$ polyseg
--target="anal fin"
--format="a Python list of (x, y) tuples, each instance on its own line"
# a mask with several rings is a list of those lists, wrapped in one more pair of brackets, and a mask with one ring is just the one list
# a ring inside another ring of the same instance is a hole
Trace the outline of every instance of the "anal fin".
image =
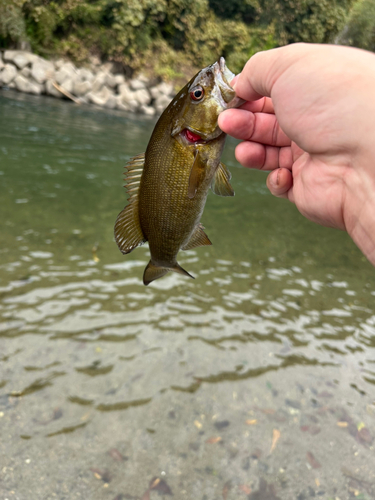
[(125, 254), (130, 253), (133, 249), (147, 241), (142, 230), (139, 218), (138, 204), (138, 192), (144, 164), (144, 154), (140, 154), (130, 160), (126, 166), (127, 172), (125, 176), (126, 185), (125, 186), (129, 195), (128, 204), (120, 213), (117, 218), (115, 223), (114, 232), (116, 242), (121, 252)]
[(215, 175), (212, 181), (211, 188), (214, 193), (221, 196), (234, 196), (234, 191), (229, 181), (231, 177), (231, 175), (226, 166), (222, 163), (220, 163), (215, 173)]
[(198, 224), (195, 228), (193, 233), (191, 237), (187, 243), (180, 249), (185, 250), (189, 250), (198, 247), (202, 246), (213, 245), (212, 244), (208, 237), (205, 233), (204, 231), (204, 227), (200, 224)]

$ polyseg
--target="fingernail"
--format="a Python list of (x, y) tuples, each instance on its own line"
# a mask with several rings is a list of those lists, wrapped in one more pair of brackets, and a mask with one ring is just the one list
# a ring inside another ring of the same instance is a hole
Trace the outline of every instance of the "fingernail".
[(281, 173), (279, 167), (277, 170), (273, 172), (268, 176), (267, 183), (268, 188), (273, 195), (278, 196), (280, 193), (280, 177)]
[(277, 171), (271, 172), (273, 173), (269, 176), (269, 180), (270, 188), (276, 189), (277, 187), (278, 189), (279, 183), (280, 171), (279, 169)]

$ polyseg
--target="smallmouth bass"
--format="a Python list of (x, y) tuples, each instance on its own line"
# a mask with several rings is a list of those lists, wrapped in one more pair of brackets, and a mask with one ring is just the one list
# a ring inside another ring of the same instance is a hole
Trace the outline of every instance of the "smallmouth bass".
[(127, 254), (148, 240), (151, 258), (144, 272), (143, 281), (146, 285), (172, 271), (194, 278), (177, 263), (178, 250), (186, 250), (211, 244), (200, 223), (210, 186), (215, 194), (222, 196), (233, 196), (234, 192), (230, 182), (231, 174), (220, 160), (226, 136), (218, 126), (217, 120), (220, 112), (231, 107), (237, 107), (245, 101), (239, 100), (229, 83), (234, 76), (226, 66), (224, 58), (198, 72), (174, 98), (160, 117), (155, 127), (145, 153), (134, 156), (126, 166), (126, 189), (129, 196), (128, 204), (118, 215), (115, 225), (115, 240), (122, 253)]

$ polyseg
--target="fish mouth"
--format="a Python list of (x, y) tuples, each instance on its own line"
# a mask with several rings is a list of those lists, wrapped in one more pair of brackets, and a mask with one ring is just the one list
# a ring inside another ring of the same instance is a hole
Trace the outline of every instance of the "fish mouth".
[(224, 57), (220, 57), (218, 61), (213, 64), (213, 69), (215, 73), (215, 77), (219, 86), (222, 98), (225, 102), (224, 109), (235, 108), (240, 106), (246, 102), (246, 101), (237, 97), (235, 92), (230, 83), (236, 75), (230, 71), (226, 64)]
[(224, 57), (220, 57), (218, 63), (220, 71), (225, 82), (226, 83), (230, 86), (230, 82), (232, 81), (235, 76), (235, 74), (231, 72), (227, 66), (226, 65), (225, 59)]
[(203, 138), (201, 133), (198, 134), (197, 131), (192, 130), (189, 128), (184, 128), (180, 133), (181, 136), (185, 142), (189, 145), (196, 144), (204, 144), (208, 141), (207, 140)]

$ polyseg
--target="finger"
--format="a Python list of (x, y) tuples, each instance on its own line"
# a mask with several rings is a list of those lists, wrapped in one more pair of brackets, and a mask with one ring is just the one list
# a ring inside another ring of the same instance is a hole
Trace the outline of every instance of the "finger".
[(236, 81), (235, 88), (236, 94), (247, 101), (254, 101), (264, 96), (271, 97), (273, 87), (281, 76), (299, 59), (304, 57), (311, 49), (308, 44), (292, 44), (290, 45), (258, 53), (251, 57), (238, 77)]
[(235, 75), (234, 77), (229, 83), (232, 88), (234, 88), (235, 85), (237, 80), (238, 80), (239, 74)]
[(293, 179), (291, 171), (287, 169), (283, 168), (279, 168), (268, 175), (266, 183), (268, 188), (273, 195), (277, 197), (287, 198), (292, 201), (292, 195)]
[(219, 125), (222, 130), (238, 139), (263, 143), (269, 145), (281, 147), (282, 146), (291, 146), (291, 141), (281, 129), (275, 116), (270, 114), (262, 113), (254, 113), (240, 109), (231, 109), (221, 113), (219, 120)]
[(243, 109), (255, 113), (259, 112), (266, 113), (274, 114), (274, 108), (273, 103), (271, 98), (267, 97), (262, 97), (264, 98), (258, 99), (259, 100), (249, 102), (249, 101), (245, 102), (239, 109)]
[(236, 147), (235, 154), (237, 160), (244, 166), (248, 168), (255, 168), (268, 171), (283, 168), (291, 169), (293, 164), (292, 151), (290, 147), (281, 147), (281, 148), (270, 146), (265, 146), (261, 144), (253, 142), (242, 142)]
[(250, 134), (251, 134), (254, 128), (255, 120), (254, 114), (250, 112), (238, 109), (228, 109), (220, 114), (218, 118), (218, 124), (221, 130), (238, 139), (243, 139)]
[(243, 139), (262, 143), (268, 145), (281, 147), (283, 146), (291, 146), (291, 141), (287, 135), (283, 132), (275, 115), (263, 113), (254, 113), (255, 121), (252, 133), (249, 137)]

